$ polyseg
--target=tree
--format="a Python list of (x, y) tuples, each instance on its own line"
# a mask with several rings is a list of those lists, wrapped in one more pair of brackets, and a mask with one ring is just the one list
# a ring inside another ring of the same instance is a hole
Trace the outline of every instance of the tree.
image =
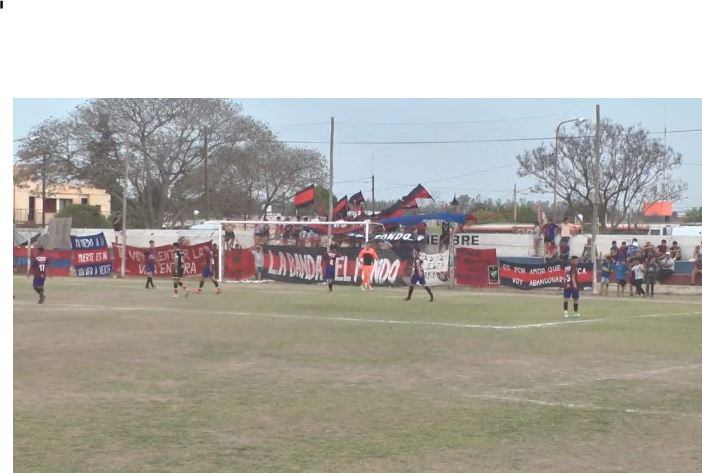
[[(615, 228), (627, 218), (637, 218), (644, 202), (662, 200), (678, 201), (687, 189), (687, 184), (672, 178), (671, 172), (682, 164), (682, 156), (656, 138), (651, 138), (648, 132), (640, 126), (626, 127), (603, 119), (601, 130), (601, 152), (599, 198), (601, 223), (609, 222)], [(593, 185), (594, 173), (594, 126), (590, 121), (575, 125), (576, 134), (559, 139), (558, 150), (556, 193), (568, 205), (568, 212), (581, 213), (591, 219), (595, 190)], [(536, 192), (545, 193), (551, 191), (553, 185), (555, 150), (553, 142), (550, 146), (541, 145), (518, 155), (519, 168), (518, 173), (519, 177), (532, 176), (537, 180)]]
[(702, 222), (702, 207), (693, 207), (685, 212), (685, 221), (690, 222), (697, 223)]
[(74, 204), (66, 207), (57, 214), (56, 217), (63, 218), (72, 218), (72, 226), (80, 228), (110, 228), (110, 223), (104, 215), (94, 206), (83, 204)]

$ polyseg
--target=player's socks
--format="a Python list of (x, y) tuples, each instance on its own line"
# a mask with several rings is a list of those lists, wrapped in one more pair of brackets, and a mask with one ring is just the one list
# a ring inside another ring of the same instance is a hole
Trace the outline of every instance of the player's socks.
[(430, 288), (426, 286), (425, 285), (425, 290), (429, 293), (430, 297), (430, 302), (433, 302), (434, 298), (433, 299), (433, 294)]
[(566, 301), (563, 302), (564, 313), (564, 317), (567, 318), (568, 318), (568, 302)]
[(204, 280), (201, 280), (199, 283), (199, 288), (202, 289), (204, 285)]
[(576, 317), (580, 317), (580, 315), (578, 311), (578, 304), (576, 301), (574, 304), (574, 316)]
[(406, 296), (405, 300), (410, 300), (413, 292), (414, 290), (414, 286), (410, 286), (409, 289), (407, 297)]
[(328, 287), (330, 294), (333, 290), (333, 283), (331, 282), (326, 283), (328, 284)]

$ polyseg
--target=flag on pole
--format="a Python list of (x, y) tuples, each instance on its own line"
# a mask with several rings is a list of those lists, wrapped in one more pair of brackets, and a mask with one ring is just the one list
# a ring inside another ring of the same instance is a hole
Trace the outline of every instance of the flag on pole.
[(332, 215), (333, 215), (332, 219), (334, 220), (345, 219), (346, 213), (349, 209), (349, 201), (345, 195), (337, 203), (334, 207)]
[(353, 206), (356, 207), (360, 206), (361, 203), (365, 203), (365, 200), (361, 191), (360, 191), (355, 194), (354, 194), (348, 199), (348, 203)]
[(401, 200), (403, 208), (407, 209), (418, 208), (416, 200), (419, 199), (434, 199), (425, 188), (419, 183), (408, 195), (404, 196)]
[(455, 193), (453, 199), (450, 204), (450, 205), (456, 207), (460, 206), (459, 205), (459, 201), (457, 199)]
[(293, 202), (296, 208), (301, 208), (313, 203), (314, 199), (314, 183), (296, 193), (293, 198)]

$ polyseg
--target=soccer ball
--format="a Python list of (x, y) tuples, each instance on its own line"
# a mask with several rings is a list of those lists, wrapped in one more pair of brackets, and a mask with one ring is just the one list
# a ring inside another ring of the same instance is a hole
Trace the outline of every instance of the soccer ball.
[(199, 210), (195, 209), (193, 212), (193, 215), (197, 216), (200, 213)]

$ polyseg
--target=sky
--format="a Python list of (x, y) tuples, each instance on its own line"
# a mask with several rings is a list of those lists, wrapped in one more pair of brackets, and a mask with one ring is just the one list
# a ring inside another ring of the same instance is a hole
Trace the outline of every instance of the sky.
[[(596, 103), (600, 105), (601, 116), (627, 126), (639, 124), (650, 131), (702, 129), (702, 100), (697, 99), (234, 99), (242, 105), (244, 113), (269, 124), (281, 140), (298, 141), (321, 141), (325, 143), (297, 145), (317, 148), (325, 157), (329, 157), (330, 117), (335, 118), (334, 175), (334, 193), (339, 197), (362, 190), (369, 202), (371, 195), (371, 175), (375, 175), (375, 195), (377, 200), (395, 200), (410, 191), (416, 184), (422, 183), (436, 199), (449, 200), (457, 193), (511, 201), (514, 184), (519, 192), (519, 198), (551, 200), (550, 195), (533, 195), (528, 189), (535, 181), (517, 176), (516, 154), (539, 145), (539, 141), (421, 144), (345, 144), (344, 141), (424, 141), (487, 140), (554, 136), (556, 126), (560, 121), (581, 117), (594, 120)], [(683, 167), (674, 174), (688, 183), (688, 190), (684, 199), (673, 206), (678, 211), (702, 205), (702, 150), (702, 132), (670, 133), (665, 136), (667, 144), (683, 155)], [(51, 116), (64, 117), (87, 99), (14, 99), (14, 140), (26, 137), (31, 128)], [(570, 124), (561, 126), (561, 135), (568, 134)]]

